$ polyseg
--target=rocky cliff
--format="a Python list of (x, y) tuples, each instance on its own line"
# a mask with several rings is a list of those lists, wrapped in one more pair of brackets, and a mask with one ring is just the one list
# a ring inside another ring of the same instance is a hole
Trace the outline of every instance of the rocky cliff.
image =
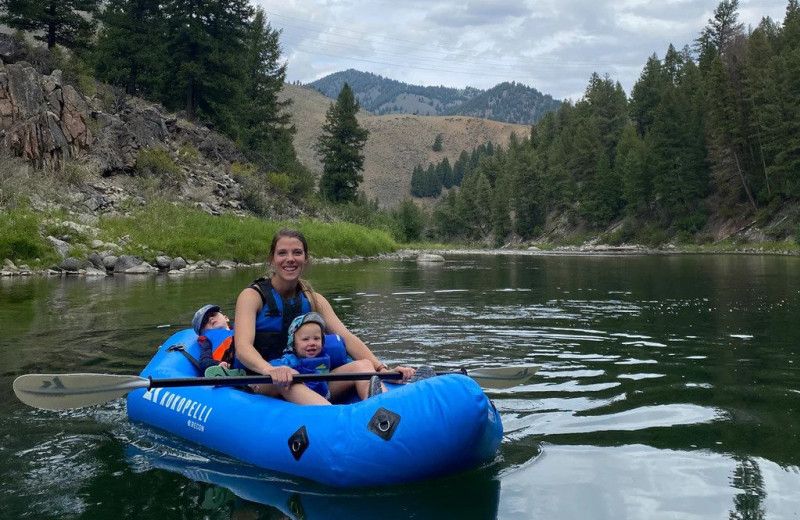
[[(77, 90), (53, 64), (49, 55), (7, 35), (0, 35), (0, 140), (11, 155), (22, 158), (41, 168), (57, 168), (71, 159), (85, 165), (90, 174), (81, 186), (72, 186), (68, 199), (84, 212), (116, 212), (125, 201), (140, 197), (129, 177), (136, 174), (137, 159), (141, 150), (159, 150), (167, 153), (181, 171), (179, 177), (184, 181), (176, 189), (175, 197), (194, 204), (211, 213), (243, 210), (240, 185), (229, 175), (231, 162), (245, 160), (235, 143), (211, 130), (168, 113), (158, 105), (125, 96), (105, 85), (93, 85), (95, 93), (87, 97)], [(189, 149), (190, 160), (179, 157)]]

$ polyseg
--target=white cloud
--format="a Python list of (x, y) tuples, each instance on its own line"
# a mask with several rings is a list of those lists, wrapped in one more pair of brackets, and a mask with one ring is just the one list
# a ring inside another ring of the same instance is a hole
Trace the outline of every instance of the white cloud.
[[(691, 44), (712, 16), (717, 3), (705, 0), (410, 0), (406, 1), (368, 0), (286, 0), (280, 3), (256, 0), (265, 9), (272, 27), (283, 30), (281, 41), (289, 66), (288, 79), (309, 82), (334, 72), (352, 68), (415, 84), (489, 88), (503, 81), (519, 81), (557, 98), (580, 99), (592, 73), (609, 74), (629, 93), (650, 55), (662, 57), (670, 43), (679, 48)], [(740, 0), (739, 21), (754, 27), (765, 16), (782, 21), (788, 0)]]

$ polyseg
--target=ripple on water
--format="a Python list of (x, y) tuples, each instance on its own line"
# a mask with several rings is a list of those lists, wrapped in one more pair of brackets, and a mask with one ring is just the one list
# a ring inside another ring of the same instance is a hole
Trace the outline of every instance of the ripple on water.
[(629, 365), (650, 364), (657, 364), (659, 361), (652, 359), (644, 359), (628, 358), (628, 359), (614, 362), (618, 365)]
[(633, 374), (620, 374), (616, 376), (621, 379), (639, 380), (650, 379), (654, 379), (661, 378), (666, 376), (665, 374), (655, 373), (637, 373)]
[(640, 407), (611, 414), (585, 416), (577, 415), (572, 410), (529, 415), (519, 420), (527, 424), (517, 424), (518, 430), (524, 430), (527, 435), (555, 435), (589, 433), (613, 431), (638, 431), (650, 428), (662, 428), (709, 423), (719, 419), (724, 414), (719, 410), (698, 405), (682, 404), (663, 405)]

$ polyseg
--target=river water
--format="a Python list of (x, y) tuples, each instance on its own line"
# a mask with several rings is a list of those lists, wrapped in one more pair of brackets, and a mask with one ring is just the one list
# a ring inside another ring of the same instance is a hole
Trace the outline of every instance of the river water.
[(388, 363), (430, 364), (439, 369), (536, 363), (543, 367), (527, 385), (488, 392), (501, 413), (506, 433), (497, 460), (481, 469), (451, 478), (393, 488), (340, 491), (258, 470), (127, 421), (123, 399), (93, 408), (60, 412), (37, 410), (18, 403), (11, 390), (13, 378), (24, 373), (64, 372), (139, 373), (161, 341), (189, 324), (195, 309), (211, 301), (232, 312), (238, 291), (260, 273), (253, 271), (174, 276), (0, 280), (0, 355), (0, 472), (3, 482), (0, 509), (2, 518), (117, 519), (121, 518), (198, 519), (280, 518), (551, 519), (795, 519), (800, 510), (800, 257), (725, 255), (599, 256), (453, 255), (442, 265), (379, 261), (314, 266), (308, 275), (317, 290), (328, 297), (342, 320)]

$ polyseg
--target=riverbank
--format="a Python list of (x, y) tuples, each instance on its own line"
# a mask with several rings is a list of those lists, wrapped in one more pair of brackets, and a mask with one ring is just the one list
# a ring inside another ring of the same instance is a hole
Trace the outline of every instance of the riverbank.
[[(662, 248), (651, 248), (643, 246), (569, 246), (546, 248), (531, 247), (526, 249), (512, 248), (488, 249), (467, 247), (459, 248), (444, 247), (428, 248), (417, 244), (418, 249), (402, 249), (370, 255), (346, 255), (330, 257), (312, 258), (313, 264), (326, 264), (384, 260), (411, 261), (427, 264), (446, 263), (446, 256), (608, 256), (718, 254), (800, 256), (800, 251), (789, 249), (775, 249), (773, 245), (766, 247), (728, 248), (707, 248), (670, 246)], [(145, 275), (165, 274), (172, 276), (188, 275), (218, 270), (243, 269), (265, 267), (265, 262), (244, 263), (231, 260), (186, 260), (182, 257), (160, 256), (152, 263), (130, 255), (98, 257), (91, 253), (86, 263), (79, 265), (72, 260), (66, 260), (56, 267), (35, 270), (24, 264), (17, 266), (8, 259), (4, 259), (0, 272), (0, 278), (40, 276), (84, 276)]]
[(656, 248), (632, 244), (610, 245), (593, 238), (580, 245), (544, 243), (516, 244), (497, 249), (463, 245), (420, 243), (400, 245), (386, 232), (344, 222), (325, 222), (308, 218), (289, 221), (269, 221), (255, 217), (230, 214), (212, 215), (200, 209), (163, 201), (154, 201), (123, 214), (100, 216), (71, 215), (63, 210), (32, 210), (21, 208), (0, 213), (0, 276), (80, 276), (135, 275), (163, 273), (178, 275), (201, 271), (258, 267), (265, 261), (271, 238), (278, 229), (288, 227), (300, 229), (308, 239), (314, 261), (323, 263), (385, 258), (416, 259), (416, 254), (427, 253), (439, 255), (629, 255), (704, 253), (769, 254), (798, 255), (800, 248), (794, 240), (775, 242), (735, 242), (731, 240), (707, 245), (669, 244)]
[(396, 251), (398, 246), (388, 233), (344, 222), (325, 222), (308, 219), (292, 221), (270, 221), (250, 216), (224, 215), (214, 216), (196, 208), (156, 201), (122, 215), (105, 216), (92, 219), (80, 218), (58, 211), (35, 211), (20, 209), (0, 213), (0, 269), (5, 276), (81, 274), (85, 275), (171, 273), (176, 274), (215, 268), (226, 269), (255, 266), (265, 261), (273, 235), (280, 229), (286, 227), (299, 229), (308, 239), (311, 256), (321, 259), (333, 259), (371, 257)]

